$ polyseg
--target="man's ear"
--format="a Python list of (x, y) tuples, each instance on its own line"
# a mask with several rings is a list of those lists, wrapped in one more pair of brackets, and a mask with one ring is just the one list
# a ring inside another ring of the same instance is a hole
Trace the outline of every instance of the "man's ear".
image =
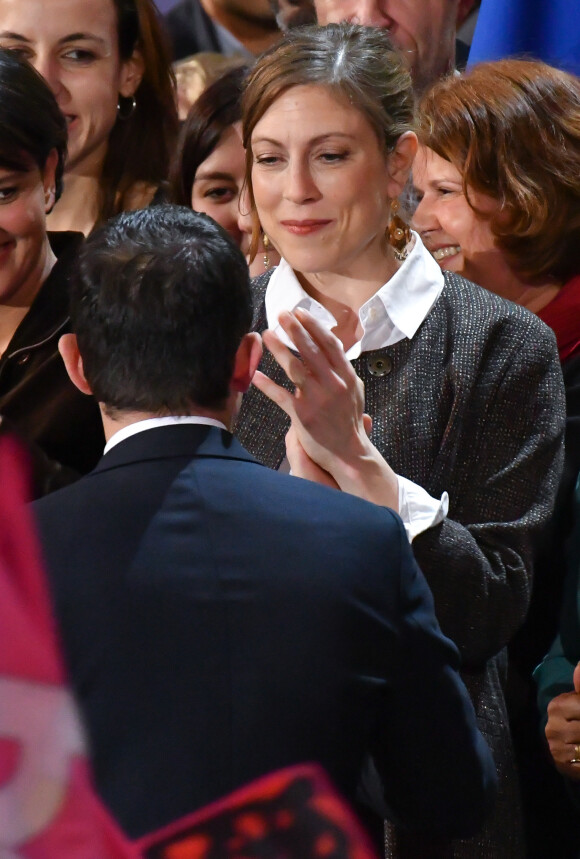
[(260, 335), (254, 332), (245, 335), (242, 340), (236, 354), (234, 369), (231, 382), (231, 390), (237, 393), (245, 393), (248, 389), (262, 357), (262, 343)]
[(121, 96), (127, 98), (133, 97), (139, 86), (143, 77), (145, 69), (144, 61), (141, 52), (136, 48), (131, 57), (122, 64), (118, 89)]
[(64, 363), (69, 377), (75, 386), (83, 393), (88, 395), (92, 395), (92, 390), (84, 375), (83, 361), (78, 348), (76, 335), (69, 333), (61, 336), (58, 345), (59, 351)]
[(411, 171), (412, 164), (418, 149), (418, 140), (416, 134), (410, 130), (402, 134), (397, 141), (393, 150), (388, 156), (387, 167), (389, 176), (388, 189), (389, 199), (393, 199), (399, 196), (405, 186)]

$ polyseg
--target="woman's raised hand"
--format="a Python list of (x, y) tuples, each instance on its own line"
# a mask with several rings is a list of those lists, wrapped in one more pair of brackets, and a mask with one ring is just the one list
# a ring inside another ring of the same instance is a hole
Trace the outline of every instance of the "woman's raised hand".
[(289, 458), (294, 473), (308, 475), (302, 453), (331, 477), (342, 490), (398, 510), (398, 482), (395, 474), (370, 441), (367, 432), (370, 419), (364, 415), (364, 387), (345, 355), (341, 342), (305, 311), (298, 309), (292, 313), (284, 311), (278, 321), (300, 354), (298, 358), (271, 330), (263, 333), (264, 343), (296, 387), (292, 394), (260, 372), (255, 373), (254, 384), (288, 414), (292, 423), (292, 431)]

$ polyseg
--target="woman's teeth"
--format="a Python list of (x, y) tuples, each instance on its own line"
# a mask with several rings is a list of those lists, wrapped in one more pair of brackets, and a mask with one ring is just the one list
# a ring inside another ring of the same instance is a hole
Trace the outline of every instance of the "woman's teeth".
[(440, 248), (431, 252), (435, 260), (439, 261), (447, 257), (453, 256), (461, 252), (460, 246), (447, 246), (449, 247)]

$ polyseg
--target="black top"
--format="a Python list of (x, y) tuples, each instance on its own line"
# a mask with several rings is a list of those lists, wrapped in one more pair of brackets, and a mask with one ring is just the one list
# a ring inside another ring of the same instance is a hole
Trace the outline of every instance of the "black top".
[(58, 350), (58, 342), (62, 334), (69, 332), (68, 281), (70, 271), (83, 237), (80, 233), (61, 232), (49, 234), (49, 240), (57, 261), (0, 359), (0, 412), (3, 428), (15, 431), (25, 442), (31, 452), (34, 478), (34, 498), (72, 482), (95, 466), (104, 447), (104, 436), (98, 407), (93, 398), (80, 393), (69, 379)]

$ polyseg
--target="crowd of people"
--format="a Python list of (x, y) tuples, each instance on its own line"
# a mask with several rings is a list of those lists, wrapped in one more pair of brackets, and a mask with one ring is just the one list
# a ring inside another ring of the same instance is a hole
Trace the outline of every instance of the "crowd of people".
[[(127, 834), (140, 837), (272, 770), (305, 761), (318, 761), (355, 808), (386, 859), (445, 857), (575, 857), (580, 855), (580, 700), (578, 587), (580, 542), (580, 78), (531, 58), (504, 59), (463, 70), (467, 51), (456, 35), (474, 0), (182, 1), (162, 20), (151, 0), (0, 0), (0, 430), (18, 435), (32, 460), (34, 509), (71, 682), (87, 729), (97, 789)], [(180, 93), (185, 120), (178, 122), (179, 69), (203, 69), (202, 94)]]

